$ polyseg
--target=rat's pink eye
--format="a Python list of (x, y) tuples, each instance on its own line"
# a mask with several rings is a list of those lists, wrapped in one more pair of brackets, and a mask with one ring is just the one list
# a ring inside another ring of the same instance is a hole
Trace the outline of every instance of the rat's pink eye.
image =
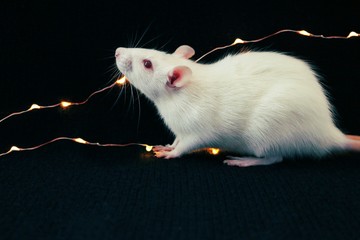
[(148, 69), (151, 69), (152, 67), (152, 62), (150, 60), (146, 59), (144, 60), (143, 61), (144, 67)]

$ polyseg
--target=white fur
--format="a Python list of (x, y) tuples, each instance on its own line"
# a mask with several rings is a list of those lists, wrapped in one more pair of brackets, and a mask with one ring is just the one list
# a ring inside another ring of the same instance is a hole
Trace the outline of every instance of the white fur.
[[(194, 150), (207, 147), (215, 147), (244, 155), (250, 155), (258, 157), (294, 157), (300, 155), (321, 156), (333, 150), (339, 150), (345, 147), (347, 140), (344, 134), (334, 125), (330, 105), (320, 84), (314, 72), (306, 62), (290, 56), (274, 52), (246, 52), (235, 55), (231, 55), (213, 64), (199, 64), (175, 54), (168, 54), (155, 50), (118, 48), (120, 54), (117, 58), (118, 69), (125, 74), (131, 83), (155, 103), (161, 116), (167, 125), (176, 136), (176, 140), (172, 146), (173, 150), (160, 156), (176, 157)], [(174, 89), (167, 87), (168, 75), (175, 66), (186, 66), (191, 69), (192, 74), (187, 77), (185, 86)], [(150, 59), (154, 65), (152, 70), (144, 69), (142, 59)], [(131, 63), (131, 69), (127, 66)]]

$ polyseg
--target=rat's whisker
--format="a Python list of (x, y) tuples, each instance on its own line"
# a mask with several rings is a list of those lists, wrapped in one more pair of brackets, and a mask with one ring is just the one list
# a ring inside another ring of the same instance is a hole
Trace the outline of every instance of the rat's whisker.
[(114, 57), (114, 55), (110, 55), (110, 56), (100, 58), (100, 60), (107, 60), (115, 58)]
[(111, 72), (110, 76), (110, 80), (106, 83), (109, 84), (114, 82), (122, 76), (121, 72), (118, 69), (116, 65), (116, 63), (115, 63), (111, 66), (110, 66), (108, 71), (106, 72)]
[(116, 80), (120, 78), (121, 78), (122, 74), (121, 73), (118, 69), (116, 65), (117, 64), (114, 64), (111, 77), (112, 81)]
[(130, 99), (132, 107), (132, 111), (134, 115), (135, 109), (135, 105), (134, 96), (133, 87), (134, 86), (130, 85), (131, 99)]
[[(110, 72), (115, 75), (114, 73), (116, 73), (116, 75), (119, 70), (118, 70), (115, 62), (114, 64), (110, 65), (105, 72), (106, 73), (110, 73)], [(112, 77), (114, 77), (113, 75)]]
[(158, 48), (161, 50), (163, 50), (167, 44), (168, 44), (173, 40), (171, 39), (170, 39)]
[[(123, 92), (125, 92), (125, 97), (124, 101), (126, 104), (126, 89), (127, 85), (126, 84), (122, 84), (120, 87), (120, 91), (117, 96), (115, 102), (112, 104), (111, 109), (113, 109), (118, 102)], [(123, 74), (119, 73), (117, 79), (120, 79), (122, 75)]]
[(136, 31), (135, 34), (132, 35), (132, 38), (131, 43), (130, 43), (132, 48), (135, 48), (136, 47), (137, 37), (138, 35)]
[(138, 114), (137, 129), (137, 133), (139, 130), (140, 121), (141, 115), (141, 108), (140, 95), (139, 90), (135, 88), (136, 96), (137, 94), (138, 109)]
[(138, 47), (142, 48), (149, 44), (150, 43), (158, 39), (159, 37), (160, 39), (160, 35), (156, 36), (146, 42), (140, 46)]
[(151, 25), (151, 23), (150, 23), (143, 33), (140, 38), (137, 42), (135, 46), (136, 47), (138, 47), (140, 43), (141, 42), (148, 31)]

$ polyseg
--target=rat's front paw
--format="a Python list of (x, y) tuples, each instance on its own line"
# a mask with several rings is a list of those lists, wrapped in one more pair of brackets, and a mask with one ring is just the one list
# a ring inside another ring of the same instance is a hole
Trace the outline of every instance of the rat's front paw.
[(167, 144), (169, 145), (164, 146), (160, 145), (154, 146), (152, 150), (156, 153), (157, 152), (164, 152), (162, 151), (168, 152), (172, 151), (174, 148), (170, 146), (172, 145)]
[(154, 151), (156, 157), (159, 158), (163, 158), (168, 159), (180, 157), (179, 156), (175, 151)]

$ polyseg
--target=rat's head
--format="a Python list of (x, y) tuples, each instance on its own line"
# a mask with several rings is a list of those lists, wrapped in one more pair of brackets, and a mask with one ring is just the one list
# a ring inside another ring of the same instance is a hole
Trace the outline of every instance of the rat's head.
[(148, 97), (153, 100), (160, 96), (166, 92), (179, 90), (187, 84), (191, 77), (191, 69), (186, 65), (189, 65), (189, 58), (193, 56), (195, 52), (191, 47), (184, 45), (176, 49), (176, 51), (172, 54), (150, 49), (134, 48), (118, 48), (115, 54), (117, 67), (127, 78), (131, 84), (132, 84)]

